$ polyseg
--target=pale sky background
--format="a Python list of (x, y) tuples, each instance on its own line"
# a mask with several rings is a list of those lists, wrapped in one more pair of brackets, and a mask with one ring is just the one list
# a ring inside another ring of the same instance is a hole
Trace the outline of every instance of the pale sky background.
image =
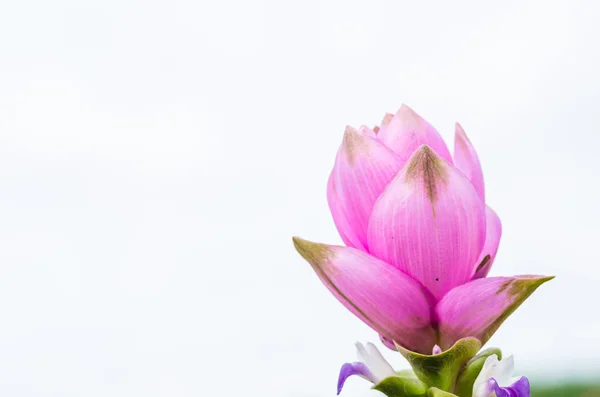
[[(597, 305), (600, 279), (600, 164), (598, 158), (600, 139), (600, 5), (594, 1), (296, 1), (257, 0), (217, 1), (7, 1), (0, 2), (0, 396), (163, 397), (171, 396), (333, 397), (340, 365), (355, 358), (354, 341), (377, 341), (377, 335), (343, 308), (329, 293), (292, 247), (291, 235), (334, 244), (341, 243), (327, 208), (325, 186), (345, 125), (377, 124), (385, 112), (395, 112), (404, 101), (438, 128), (452, 146), (454, 121), (460, 121), (477, 149), (483, 165), (488, 202), (503, 220), (504, 233), (492, 275), (547, 274), (558, 277), (538, 290), (498, 331), (489, 344), (515, 354), (519, 372), (536, 379), (600, 375), (600, 310)], [(378, 397), (366, 381), (348, 380), (343, 397)], [(395, 352), (384, 353), (399, 370), (407, 365)]]

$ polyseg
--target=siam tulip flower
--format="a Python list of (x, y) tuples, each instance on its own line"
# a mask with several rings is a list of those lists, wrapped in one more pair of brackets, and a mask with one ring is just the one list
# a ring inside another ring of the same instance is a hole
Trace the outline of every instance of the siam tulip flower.
[(454, 152), (453, 157), (438, 132), (426, 121), (404, 104), (395, 115), (386, 115), (380, 127), (355, 129), (347, 127), (328, 182), (327, 197), (336, 227), (346, 246), (335, 246), (311, 242), (295, 237), (294, 244), (298, 252), (310, 263), (320, 279), (341, 303), (378, 333), (386, 346), (395, 349), (394, 343), (416, 353), (430, 354), (437, 344), (444, 352), (463, 337), (474, 337), (485, 343), (512, 312), (540, 285), (551, 278), (539, 276), (487, 277), (496, 255), (501, 235), (501, 222), (495, 212), (485, 204), (485, 190), (483, 176), (478, 156), (460, 125), (456, 124)]
[(494, 354), (487, 357), (482, 369), (474, 383), (473, 390), (473, 397), (530, 397), (530, 385), (528, 379), (523, 376), (513, 377), (514, 365), (513, 355), (501, 360)]

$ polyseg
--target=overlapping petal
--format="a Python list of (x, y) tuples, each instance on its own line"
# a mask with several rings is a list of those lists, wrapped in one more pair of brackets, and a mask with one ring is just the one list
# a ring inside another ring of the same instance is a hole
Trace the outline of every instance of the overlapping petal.
[(444, 296), (435, 309), (437, 320), (441, 349), (446, 349), (453, 345), (456, 341), (466, 336), (478, 338), (484, 345), (507, 317), (519, 307), (523, 301), (533, 293), (538, 286), (552, 278), (541, 276), (517, 276), (515, 277), (499, 277), (478, 279), (457, 287)]
[(498, 359), (497, 355), (494, 354), (487, 357), (480, 372), (473, 385), (472, 397), (530, 397), (530, 385), (528, 379), (523, 376), (513, 376), (514, 370), (514, 357), (510, 356), (501, 360)]
[(343, 142), (338, 152), (328, 187), (328, 201), (337, 229), (349, 245), (363, 250), (367, 248), (366, 235), (367, 224), (374, 204), (383, 189), (400, 168), (400, 161), (394, 153), (377, 140), (359, 133), (354, 128), (348, 127), (345, 132)]
[(359, 134), (369, 137), (374, 138), (376, 137), (376, 132), (372, 129), (366, 126), (362, 125), (358, 130)]
[(314, 243), (295, 237), (294, 244), (297, 250), (311, 265), (321, 280), (338, 300), (347, 308), (372, 328), (382, 335), (414, 351), (429, 353), (435, 343), (435, 333), (430, 324), (430, 305), (420, 285), (412, 279), (394, 267), (357, 249)]
[(327, 198), (333, 219), (339, 234), (346, 246), (353, 247), (358, 249), (365, 250), (365, 247), (351, 226), (347, 221), (344, 201), (339, 198), (336, 188), (337, 186), (336, 177), (336, 173), (332, 172), (329, 177), (327, 188)]
[[(324, 245), (294, 238), (296, 249), (311, 265), (324, 284), (341, 303), (378, 333), (383, 343), (393, 349), (408, 349), (429, 357), (441, 356), (460, 339), (471, 339), (485, 343), (509, 315), (540, 285), (552, 277), (529, 276), (486, 278), (495, 259), (502, 232), (502, 225), (496, 213), (485, 205), (485, 186), (480, 162), (477, 153), (460, 125), (456, 124), (453, 158), (436, 129), (407, 106), (402, 105), (396, 114), (386, 114), (379, 127), (347, 128), (328, 182), (327, 197), (334, 221), (346, 247)], [(491, 393), (524, 393), (526, 380), (507, 386), (491, 378), (487, 384)], [(340, 377), (340, 387), (348, 376), (355, 374), (366, 376), (368, 370), (358, 362), (344, 365)], [(381, 383), (383, 390), (404, 390), (407, 383), (398, 376), (391, 376)], [(470, 393), (472, 386), (465, 383), (464, 389)], [(420, 383), (417, 388), (422, 395), (425, 391)]]
[(495, 212), (490, 208), (486, 206), (486, 239), (479, 257), (476, 263), (473, 279), (483, 278), (487, 276), (491, 268), (497, 253), (502, 232), (501, 221)]
[(483, 175), (479, 159), (475, 150), (460, 124), (456, 123), (455, 130), (454, 159), (454, 164), (471, 182), (481, 197), (485, 203), (485, 192)]
[(387, 128), (394, 115), (390, 113), (386, 113), (382, 121), (380, 126), (375, 128), (374, 131), (377, 134), (379, 134)]
[(442, 159), (429, 146), (422, 146), (414, 154), (388, 186), (374, 205), (368, 227), (368, 248), (370, 253), (382, 260), (392, 264), (421, 283), (438, 299), (453, 288), (468, 281), (473, 273), (473, 267), (481, 251), (485, 238), (485, 207), (479, 196), (467, 178), (450, 164)]
[(452, 163), (452, 158), (444, 141), (435, 128), (410, 108), (403, 104), (385, 128), (382, 126), (378, 134), (378, 139), (397, 154), (403, 163), (422, 145), (426, 145), (433, 149), (437, 154), (448, 162)]

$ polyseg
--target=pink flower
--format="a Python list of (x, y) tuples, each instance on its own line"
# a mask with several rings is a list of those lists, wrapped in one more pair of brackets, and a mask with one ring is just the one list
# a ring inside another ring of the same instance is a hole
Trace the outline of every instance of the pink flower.
[(436, 129), (407, 106), (403, 105), (395, 115), (387, 114), (380, 127), (355, 129), (347, 127), (328, 183), (327, 196), (335, 224), (346, 247), (314, 243), (295, 237), (294, 244), (299, 253), (306, 259), (329, 290), (352, 312), (377, 332), (388, 347), (393, 348), (393, 341), (415, 352), (430, 354), (437, 343), (444, 351), (463, 337), (472, 336), (486, 342), (506, 318), (541, 284), (552, 277), (526, 276), (486, 278), (495, 258), (501, 235), (501, 219), (486, 205), (482, 170), (476, 152), (461, 127), (457, 123), (453, 157)]

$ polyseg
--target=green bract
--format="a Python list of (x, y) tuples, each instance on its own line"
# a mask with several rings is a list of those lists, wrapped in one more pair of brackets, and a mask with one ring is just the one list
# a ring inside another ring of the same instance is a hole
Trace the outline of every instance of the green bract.
[(389, 397), (444, 397), (448, 396), (471, 397), (474, 382), (482, 368), (487, 357), (495, 353), (501, 359), (501, 351), (496, 348), (489, 348), (477, 353), (481, 347), (481, 342), (475, 338), (464, 338), (456, 342), (449, 350), (436, 355), (426, 355), (410, 351), (396, 344), (396, 348), (410, 363), (412, 370), (398, 372), (398, 376), (389, 376), (373, 387)]
[(429, 389), (427, 395), (429, 397), (455, 397), (457, 396), (453, 394), (439, 389), (434, 387), (433, 387)]
[(379, 391), (389, 397), (410, 397), (425, 396), (429, 387), (417, 378), (414, 374), (410, 375), (401, 375), (388, 377), (372, 388)]
[(482, 368), (487, 357), (494, 354), (497, 355), (498, 359), (502, 359), (502, 355), (500, 349), (496, 348), (489, 348), (482, 351), (473, 358), (469, 360), (459, 375), (456, 384), (455, 391), (458, 396), (463, 397), (471, 397), (472, 393), (473, 385)]
[(417, 377), (431, 387), (436, 387), (445, 391), (452, 391), (459, 373), (463, 367), (471, 358), (475, 356), (481, 347), (481, 343), (478, 339), (472, 338), (463, 338), (455, 343), (451, 348), (440, 354), (434, 355), (425, 355), (418, 353), (412, 352), (396, 344), (397, 350), (406, 358), (412, 367)]

